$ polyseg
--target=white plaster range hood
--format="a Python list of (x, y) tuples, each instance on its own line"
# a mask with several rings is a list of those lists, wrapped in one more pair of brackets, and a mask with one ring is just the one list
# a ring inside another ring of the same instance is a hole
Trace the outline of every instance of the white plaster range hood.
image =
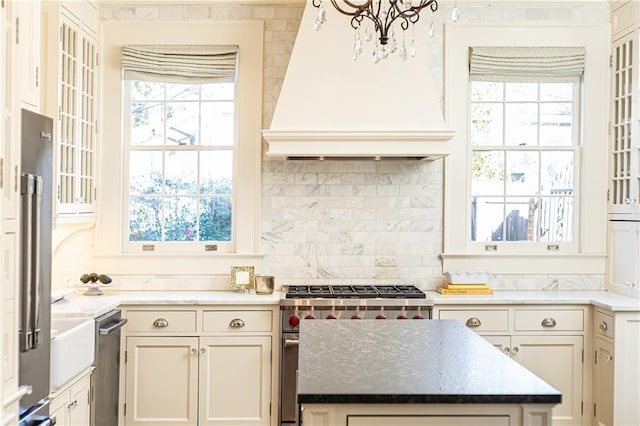
[[(355, 62), (352, 57), (354, 32), (349, 23), (349, 18), (340, 14), (327, 2), (327, 21), (319, 31), (312, 29), (317, 10), (308, 0), (275, 110), (270, 129), (262, 131), (268, 146), (267, 155), (292, 159), (344, 158), (385, 159), (434, 159), (446, 156), (450, 151), (449, 145), (454, 132), (448, 129), (444, 121), (440, 103), (435, 94), (426, 54), (426, 43), (418, 43), (417, 55), (402, 62), (397, 52), (376, 64), (371, 61), (373, 42), (365, 42), (362, 55)], [(395, 34), (399, 44), (403, 34)], [(406, 34), (407, 49), (410, 36)], [(432, 12), (424, 10), (423, 16)]]

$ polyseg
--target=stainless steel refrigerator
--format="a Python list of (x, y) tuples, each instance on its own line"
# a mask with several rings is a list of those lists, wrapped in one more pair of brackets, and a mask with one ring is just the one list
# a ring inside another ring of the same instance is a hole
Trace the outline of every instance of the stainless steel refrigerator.
[(20, 402), (20, 425), (46, 426), (55, 424), (55, 419), (49, 417), (50, 352), (50, 323), (52, 203), (53, 155), (53, 122), (51, 118), (22, 109), (21, 114), (21, 132), (20, 243), (20, 258), (19, 279), (20, 283), (19, 342), (19, 385), (31, 387), (31, 393), (23, 397)]

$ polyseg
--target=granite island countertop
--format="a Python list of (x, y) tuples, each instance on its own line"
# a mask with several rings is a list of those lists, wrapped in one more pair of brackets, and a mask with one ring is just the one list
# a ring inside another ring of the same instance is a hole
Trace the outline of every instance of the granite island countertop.
[(301, 404), (411, 403), (416, 404), (451, 403), (528, 403), (553, 404), (561, 402), (561, 393), (456, 320), (410, 321), (342, 321), (318, 320), (302, 322), (300, 330), (298, 388), (298, 399)]

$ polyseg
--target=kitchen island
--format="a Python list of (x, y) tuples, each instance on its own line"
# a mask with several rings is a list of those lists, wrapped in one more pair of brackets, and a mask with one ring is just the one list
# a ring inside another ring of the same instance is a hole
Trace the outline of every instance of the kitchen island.
[(561, 402), (561, 393), (455, 320), (407, 321), (341, 321), (302, 321), (300, 332), (298, 385), (298, 401), (303, 408), (302, 417), (304, 426), (458, 425), (550, 425), (553, 406)]

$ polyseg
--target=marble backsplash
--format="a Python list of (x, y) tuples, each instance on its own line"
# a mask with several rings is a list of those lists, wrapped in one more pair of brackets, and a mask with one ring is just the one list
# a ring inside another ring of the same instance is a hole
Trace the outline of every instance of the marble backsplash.
[[(443, 282), (441, 263), (438, 256), (442, 249), (443, 162), (395, 162), (328, 161), (290, 162), (269, 159), (263, 155), (262, 184), (261, 253), (266, 253), (259, 272), (276, 275), (276, 287), (286, 284), (310, 284), (323, 282), (361, 284), (408, 283), (430, 290)], [(202, 2), (181, 5), (146, 2), (142, 5), (101, 4), (100, 15), (102, 20), (176, 21), (195, 20), (263, 20), (265, 30), (262, 128), (269, 127), (303, 10), (303, 4), (210, 3)], [(608, 5), (604, 2), (581, 3), (577, 6), (566, 2), (520, 5), (498, 3), (481, 5), (459, 2), (460, 21), (493, 23), (518, 21), (609, 22)], [(81, 274), (92, 270), (95, 241), (94, 228), (73, 231), (55, 247), (53, 268), (54, 288), (76, 284)], [(497, 290), (601, 290), (604, 286), (604, 275), (513, 275), (492, 276), (490, 284)], [(142, 276), (114, 276), (114, 290), (219, 290), (229, 288), (229, 276), (213, 276)], [(437, 94), (443, 98), (444, 64), (444, 45), (443, 26), (451, 17), (451, 4), (442, 4), (433, 20), (436, 31), (433, 39), (423, 38), (420, 47), (426, 49)], [(425, 21), (421, 30), (424, 34), (429, 21)]]

